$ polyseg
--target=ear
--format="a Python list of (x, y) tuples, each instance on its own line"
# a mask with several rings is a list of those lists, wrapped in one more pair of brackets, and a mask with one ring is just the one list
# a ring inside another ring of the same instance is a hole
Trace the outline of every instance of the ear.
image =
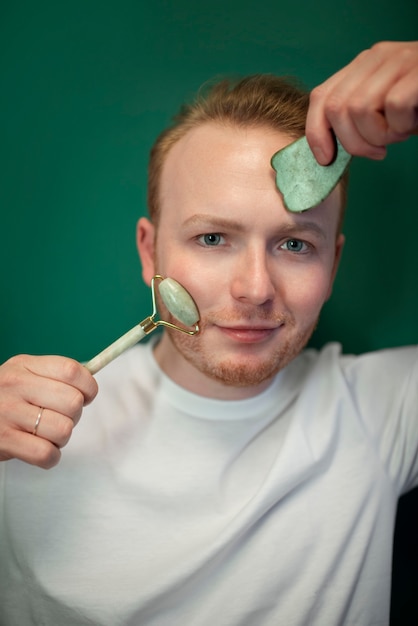
[(155, 227), (147, 218), (141, 217), (137, 224), (136, 239), (137, 247), (142, 266), (142, 274), (144, 282), (149, 286), (153, 277), (156, 273), (155, 268), (154, 256), (155, 248)]
[(343, 234), (339, 234), (336, 241), (335, 248), (335, 252), (334, 263), (331, 275), (329, 288), (327, 293), (326, 300), (328, 300), (332, 294), (332, 290), (335, 278), (337, 273), (338, 267), (340, 262), (345, 241), (345, 237)]

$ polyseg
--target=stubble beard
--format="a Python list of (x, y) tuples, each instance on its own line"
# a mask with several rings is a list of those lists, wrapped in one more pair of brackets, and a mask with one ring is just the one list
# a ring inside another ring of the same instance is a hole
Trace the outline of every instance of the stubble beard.
[[(247, 360), (243, 357), (235, 358), (231, 356), (220, 357), (212, 352), (203, 341), (205, 329), (210, 323), (204, 322), (200, 324), (200, 334), (192, 337), (180, 333), (174, 330), (168, 330), (169, 337), (174, 347), (182, 356), (187, 361), (203, 374), (227, 386), (240, 387), (250, 387), (257, 386), (271, 379), (300, 353), (308, 342), (317, 325), (317, 319), (307, 327), (301, 330), (296, 330), (296, 323), (291, 315), (280, 316), (281, 327), (278, 332), (288, 336), (264, 358), (256, 355), (257, 348), (248, 347), (249, 354)], [(244, 316), (238, 317), (233, 318), (242, 320)], [(226, 320), (224, 315), (218, 319)], [(262, 319), (261, 315), (257, 315), (258, 320)], [(265, 319), (277, 318), (264, 316)]]

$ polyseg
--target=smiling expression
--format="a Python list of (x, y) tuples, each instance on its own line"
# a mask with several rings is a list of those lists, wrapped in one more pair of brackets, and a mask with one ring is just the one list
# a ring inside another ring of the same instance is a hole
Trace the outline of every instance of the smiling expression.
[(163, 369), (175, 382), (199, 394), (219, 398), (242, 398), (254, 395), (266, 387), (274, 374), (286, 365), (302, 350), (315, 328), (322, 305), (330, 295), (344, 239), (337, 232), (340, 199), (338, 187), (321, 205), (303, 214), (292, 214), (285, 209), (270, 164), (271, 155), (292, 141), (288, 136), (265, 127), (244, 127), (207, 123), (191, 130), (172, 147), (166, 158), (161, 177), (160, 202), (161, 208), (157, 232), (146, 218), (139, 219), (137, 237), (144, 278), (148, 285), (156, 272), (176, 279), (191, 293), (199, 308), (201, 316), (201, 333), (193, 338), (174, 332), (166, 332), (155, 350), (157, 360)]

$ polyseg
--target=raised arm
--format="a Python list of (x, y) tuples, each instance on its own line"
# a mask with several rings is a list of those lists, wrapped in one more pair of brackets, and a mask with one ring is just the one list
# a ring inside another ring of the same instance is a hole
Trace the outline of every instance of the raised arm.
[(31, 464), (47, 469), (52, 467), (58, 463), (61, 455), (60, 448), (66, 445), (81, 415), (83, 406), (89, 403), (97, 394), (97, 384), (89, 372), (78, 362), (67, 358), (55, 356), (36, 356), (20, 355), (5, 362), (0, 368), (0, 461), (16, 458)]
[(334, 143), (331, 128), (347, 151), (354, 155), (383, 160), (386, 154), (386, 146), (406, 139), (418, 131), (418, 42), (381, 42), (362, 52), (349, 64), (312, 91), (307, 121), (306, 133), (307, 139), (317, 159), (321, 164), (326, 165), (332, 160), (334, 153)]

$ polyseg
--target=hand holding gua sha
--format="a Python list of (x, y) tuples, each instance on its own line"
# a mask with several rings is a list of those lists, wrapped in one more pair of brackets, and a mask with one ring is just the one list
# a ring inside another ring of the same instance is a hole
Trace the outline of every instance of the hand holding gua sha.
[[(198, 324), (200, 317), (197, 307), (190, 294), (175, 280), (157, 275), (151, 280), (153, 311), (151, 315), (127, 332), (84, 365), (93, 375), (127, 349), (134, 345), (159, 326), (169, 327), (189, 335), (196, 335), (199, 331)], [(159, 289), (162, 300), (171, 314), (185, 326), (195, 326), (192, 331), (163, 320), (154, 321), (157, 311), (155, 296), (155, 280), (160, 280)]]
[(291, 212), (302, 212), (310, 209), (322, 202), (333, 190), (343, 175), (351, 160), (351, 157), (336, 138), (336, 155), (331, 164), (324, 166), (317, 162), (310, 148), (305, 136), (304, 136), (274, 154), (271, 160), (271, 164), (276, 173), (276, 185), (282, 194), (285, 206)]

